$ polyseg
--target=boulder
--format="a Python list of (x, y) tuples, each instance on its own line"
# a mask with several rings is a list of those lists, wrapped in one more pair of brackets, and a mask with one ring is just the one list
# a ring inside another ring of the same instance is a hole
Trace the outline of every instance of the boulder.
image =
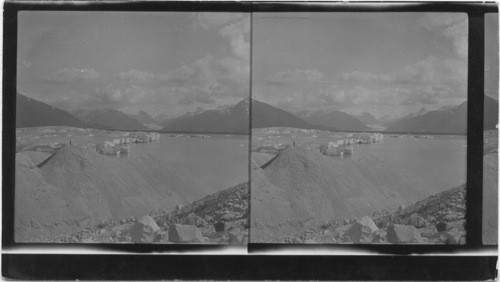
[(169, 241), (176, 243), (185, 243), (204, 242), (204, 238), (200, 230), (196, 226), (192, 225), (171, 224), (168, 231), (168, 235)]
[(461, 235), (457, 233), (453, 233), (447, 232), (446, 235), (446, 244), (460, 244), (461, 239)]
[(416, 213), (414, 213), (408, 218), (407, 223), (409, 225), (411, 225), (417, 228), (420, 228), (429, 226), (429, 222), (427, 221), (422, 217)]
[(214, 223), (214, 228), (216, 232), (221, 232), (226, 230), (227, 229), (227, 225), (223, 222), (219, 222), (221, 221)]
[(443, 232), (447, 230), (448, 228), (448, 224), (444, 222), (440, 222), (435, 225), (435, 226), (438, 232)]
[[(242, 234), (236, 233), (231, 233), (229, 237), (228, 243), (231, 245), (243, 245), (245, 241), (244, 238), (246, 237)], [(248, 244), (248, 239), (247, 242)]]
[(234, 214), (229, 212), (225, 214), (221, 217), (221, 220), (228, 221), (232, 220), (237, 216)]
[(132, 242), (137, 243), (150, 243), (154, 240), (157, 235), (157, 233), (160, 229), (152, 217), (148, 216), (143, 216), (137, 220), (134, 224), (130, 230), (130, 235)]
[(453, 221), (458, 219), (459, 217), (460, 216), (456, 213), (453, 212), (451, 213), (446, 214), (443, 218), (444, 221)]
[(390, 243), (397, 243), (395, 244), (404, 243), (422, 243), (423, 240), (418, 230), (413, 226), (406, 225), (390, 224), (387, 229), (387, 241)]
[(367, 216), (363, 216), (355, 221), (353, 225), (348, 229), (348, 235), (352, 242), (357, 243), (365, 244), (370, 243), (374, 240), (376, 236), (375, 232), (379, 230), (371, 218)]
[(204, 221), (201, 217), (197, 216), (193, 213), (191, 213), (185, 218), (184, 219), (182, 222), (183, 225), (193, 225), (197, 227), (202, 227), (207, 226), (207, 222)]
[(176, 204), (174, 211), (176, 212), (180, 212), (182, 208), (182, 205), (178, 204), (177, 206)]
[(241, 217), (242, 219), (247, 218), (249, 218), (249, 209), (247, 209), (243, 215)]

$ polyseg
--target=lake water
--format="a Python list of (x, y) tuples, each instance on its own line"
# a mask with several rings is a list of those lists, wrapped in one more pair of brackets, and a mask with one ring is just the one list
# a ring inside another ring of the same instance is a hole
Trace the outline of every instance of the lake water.
[(384, 135), (383, 143), (370, 144), (354, 146), (353, 158), (365, 154), (371, 154), (383, 160), (394, 164), (415, 174), (416, 176), (426, 180), (431, 185), (435, 185), (436, 189), (442, 191), (466, 182), (466, 168), (467, 140), (466, 136), (445, 136), (435, 135), (433, 139), (428, 139), (409, 137), (395, 138), (388, 135)]
[(175, 164), (176, 168), (186, 170), (199, 179), (202, 183), (210, 186), (215, 190), (223, 190), (239, 183), (248, 181), (248, 136), (224, 135), (210, 135), (210, 138), (185, 137), (170, 137), (165, 134), (161, 134), (160, 142), (156, 143), (140, 144), (131, 144), (129, 154), (120, 156), (123, 158), (133, 159), (143, 154), (151, 154), (165, 161)]
[[(159, 143), (139, 144), (131, 144), (129, 154), (121, 157), (126, 158), (135, 158), (142, 154), (151, 154), (176, 165), (178, 168), (186, 170), (199, 178), (202, 182), (216, 190), (221, 190), (248, 180), (248, 136), (209, 135), (212, 138), (180, 137), (169, 137), (163, 133)], [(385, 134), (383, 143), (378, 143), (363, 145), (354, 145), (353, 159), (367, 153), (411, 172), (416, 176), (424, 179), (437, 190), (442, 191), (466, 182), (466, 136), (441, 136), (437, 135), (432, 139), (428, 139), (409, 137), (395, 138)]]

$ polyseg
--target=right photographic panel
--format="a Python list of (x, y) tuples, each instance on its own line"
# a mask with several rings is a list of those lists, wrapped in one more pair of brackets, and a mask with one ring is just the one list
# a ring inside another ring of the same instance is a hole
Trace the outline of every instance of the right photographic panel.
[(468, 17), (463, 13), (324, 13), (254, 13), (252, 22), (251, 193), (251, 214), (250, 243), (317, 244), (465, 244), (467, 120)]
[(485, 82), (484, 89), (485, 93), (484, 100), (484, 136), (483, 140), (484, 144), (483, 157), (483, 215), (482, 219), (483, 225), (483, 245), (495, 245), (498, 241), (498, 107), (498, 92), (499, 83), (498, 79), (499, 73), (499, 59), (498, 54), (499, 50), (498, 23), (498, 13), (486, 13), (485, 18)]

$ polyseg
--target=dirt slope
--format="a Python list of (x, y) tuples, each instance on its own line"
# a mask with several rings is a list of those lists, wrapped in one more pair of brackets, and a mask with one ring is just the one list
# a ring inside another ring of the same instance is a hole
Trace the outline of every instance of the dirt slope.
[(391, 165), (371, 156), (366, 156), (356, 159), (343, 159), (326, 156), (300, 147), (291, 147), (281, 152), (271, 163), (261, 170), (252, 170), (252, 215), (251, 242), (265, 241), (278, 234), (299, 232), (311, 226), (328, 220), (354, 217), (369, 214), (378, 209), (387, 209), (409, 204), (423, 198), (428, 194), (430, 189), (423, 180), (418, 179), (410, 173), (399, 170)]
[(215, 191), (197, 182), (195, 177), (175, 171), (152, 156), (146, 156), (130, 161), (114, 159), (76, 146), (68, 146), (60, 149), (39, 167), (31, 168), (22, 155), (16, 159), (15, 241), (26, 241), (41, 240), (45, 237), (77, 228), (94, 225), (104, 220), (115, 218), (141, 215), (157, 208), (171, 209), (177, 204), (185, 204), (191, 202)]
[(491, 153), (483, 156), (483, 162), (483, 244), (497, 244), (498, 238), (498, 153)]
[[(379, 229), (375, 231), (374, 239), (371, 243), (380, 243), (384, 244), (391, 243), (387, 238), (388, 228), (389, 224), (408, 225), (415, 226), (418, 233), (422, 238), (421, 242), (415, 242), (413, 243), (436, 244), (464, 244), (466, 235), (465, 226), (465, 214), (466, 210), (465, 206), (466, 188), (464, 184), (433, 195), (415, 203), (407, 207), (389, 210), (377, 210), (370, 217)], [(299, 235), (285, 235), (279, 238), (274, 238), (273, 242), (282, 243), (330, 244), (350, 244), (354, 243), (349, 235), (349, 231), (357, 219), (355, 218), (344, 220), (337, 220), (329, 221), (313, 227)], [(441, 225), (441, 230), (437, 230), (439, 225)], [(370, 242), (363, 242), (364, 245)], [(415, 218), (421, 218), (416, 221)]]
[[(233, 187), (223, 190), (200, 199), (178, 209), (170, 210), (159, 209), (148, 212), (160, 228), (157, 238), (153, 243), (170, 243), (168, 236), (168, 230), (171, 224), (187, 224), (186, 219), (193, 215), (201, 218), (204, 222), (203, 226), (198, 226), (205, 239), (203, 244), (246, 244), (248, 241), (248, 216), (249, 196), (248, 183), (243, 183)], [(85, 229), (77, 232), (62, 234), (52, 239), (51, 242), (62, 243), (132, 243), (130, 233), (136, 218), (130, 217), (129, 218), (113, 219)], [(216, 231), (214, 225), (224, 222), (225, 230)], [(236, 242), (232, 237), (239, 236), (242, 241)]]

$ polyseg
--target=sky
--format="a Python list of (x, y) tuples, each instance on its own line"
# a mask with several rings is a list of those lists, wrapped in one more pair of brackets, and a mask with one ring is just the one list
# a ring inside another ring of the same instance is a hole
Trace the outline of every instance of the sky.
[(394, 117), (403, 116), (419, 110), (423, 107), (430, 110), (452, 105), (457, 105), (466, 100), (467, 86), (467, 68), (468, 30), (467, 15), (462, 13), (256, 13), (253, 18), (252, 33), (252, 96), (256, 99), (293, 112), (305, 110), (336, 109), (355, 114), (367, 111), (376, 117), (387, 116)]
[(249, 14), (225, 13), (203, 13), (169, 12), (148, 13), (138, 12), (81, 12), (59, 11), (22, 11), (18, 17), (17, 88), (19, 93), (66, 110), (104, 108), (118, 109), (128, 113), (136, 113), (142, 109), (153, 116), (163, 114), (169, 116), (179, 115), (201, 107), (206, 109), (234, 103), (249, 97), (250, 18)]

